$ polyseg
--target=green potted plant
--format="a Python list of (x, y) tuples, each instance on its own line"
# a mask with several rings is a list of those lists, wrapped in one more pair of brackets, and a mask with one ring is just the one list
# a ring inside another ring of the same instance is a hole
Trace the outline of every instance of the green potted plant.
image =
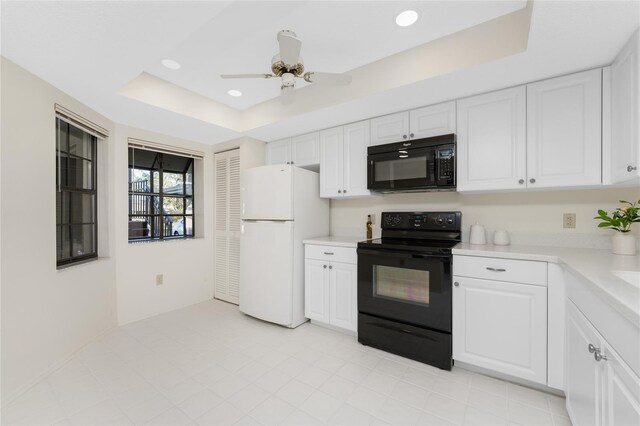
[(636, 255), (636, 238), (630, 233), (631, 225), (635, 222), (640, 222), (640, 217), (639, 213), (640, 207), (640, 200), (633, 203), (623, 200), (619, 200), (623, 205), (615, 210), (610, 215), (602, 209), (598, 210), (598, 216), (593, 218), (601, 221), (598, 225), (599, 228), (605, 228), (617, 231), (612, 238), (612, 250), (614, 254), (629, 255)]

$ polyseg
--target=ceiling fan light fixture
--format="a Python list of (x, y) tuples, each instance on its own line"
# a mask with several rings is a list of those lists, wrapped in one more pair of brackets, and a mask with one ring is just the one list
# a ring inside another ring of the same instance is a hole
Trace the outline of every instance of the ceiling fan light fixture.
[(405, 10), (397, 15), (395, 19), (396, 24), (401, 27), (407, 27), (413, 25), (418, 19), (418, 13), (413, 10)]
[(236, 89), (231, 89), (227, 91), (227, 94), (233, 97), (238, 97), (242, 96), (243, 93), (240, 91)]
[(181, 68), (181, 64), (178, 62), (174, 60), (170, 59), (163, 59), (161, 62), (162, 65), (167, 68), (173, 70), (177, 70)]

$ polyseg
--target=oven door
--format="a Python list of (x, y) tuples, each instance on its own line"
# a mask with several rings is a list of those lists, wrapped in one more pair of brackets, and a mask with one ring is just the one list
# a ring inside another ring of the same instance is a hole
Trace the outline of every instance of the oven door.
[(409, 324), (425, 327), (440, 331), (451, 332), (452, 295), (451, 290), (451, 255), (433, 255), (415, 254), (404, 251), (370, 249), (358, 248), (358, 308), (359, 312)]
[(400, 190), (423, 189), (437, 186), (435, 171), (435, 149), (430, 147), (395, 151), (368, 155), (368, 189), (381, 191), (390, 190)]

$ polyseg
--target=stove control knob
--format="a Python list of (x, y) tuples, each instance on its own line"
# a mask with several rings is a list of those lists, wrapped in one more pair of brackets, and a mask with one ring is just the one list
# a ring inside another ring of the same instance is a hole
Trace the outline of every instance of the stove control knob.
[(447, 224), (452, 225), (454, 224), (454, 219), (452, 218), (448, 218), (447, 220)]
[(393, 223), (396, 225), (400, 223), (401, 221), (401, 217), (398, 215), (393, 218)]
[(387, 225), (391, 225), (393, 220), (391, 216), (386, 216), (385, 219), (385, 224)]
[(435, 222), (439, 225), (443, 224), (444, 222), (443, 218), (439, 217), (438, 216), (435, 220)]

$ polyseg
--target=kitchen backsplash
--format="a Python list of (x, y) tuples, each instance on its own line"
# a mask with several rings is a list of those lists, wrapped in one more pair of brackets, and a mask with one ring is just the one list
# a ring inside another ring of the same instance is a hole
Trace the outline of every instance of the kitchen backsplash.
[[(502, 228), (509, 232), (512, 244), (561, 246), (568, 247), (611, 248), (610, 236), (616, 231), (597, 229), (597, 221), (593, 219), (599, 208), (610, 211), (619, 206), (618, 200), (623, 199), (631, 201), (640, 199), (640, 188), (632, 188), (567, 190), (555, 191), (481, 194), (464, 194), (456, 192), (392, 194), (381, 196), (340, 200), (331, 200), (331, 235), (365, 237), (367, 214), (375, 214), (373, 236), (380, 237), (380, 212), (385, 211), (421, 211), (458, 210), (463, 212), (463, 241), (469, 241), (469, 226), (477, 222), (487, 227), (487, 242), (492, 242), (493, 230)], [(576, 228), (563, 229), (563, 213), (576, 213)], [(633, 226), (633, 234), (640, 236), (640, 223)]]

